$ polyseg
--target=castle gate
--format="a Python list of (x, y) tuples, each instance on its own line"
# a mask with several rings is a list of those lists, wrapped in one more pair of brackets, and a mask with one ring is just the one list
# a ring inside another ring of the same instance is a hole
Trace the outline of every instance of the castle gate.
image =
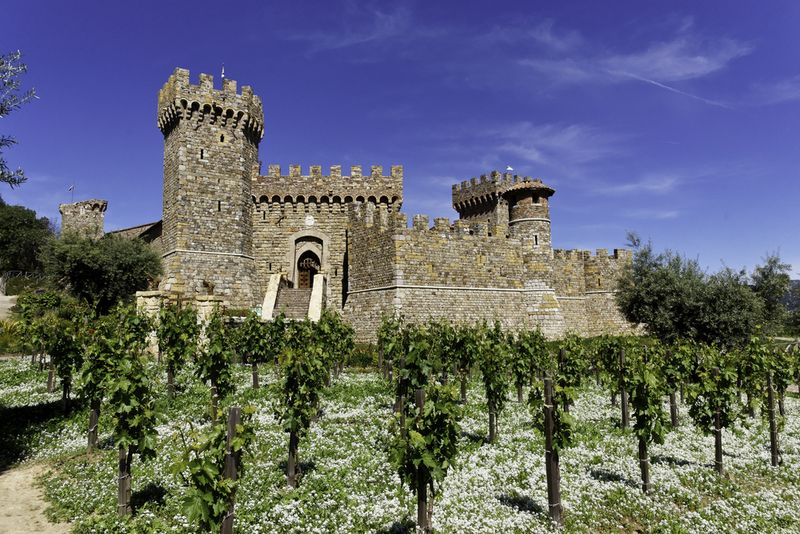
[(320, 270), (320, 261), (317, 255), (312, 250), (305, 250), (298, 260), (297, 269), (297, 283), (296, 287), (303, 289), (311, 288), (314, 277)]
[(288, 278), (294, 288), (311, 288), (315, 274), (326, 274), (329, 270), (330, 239), (327, 235), (314, 229), (308, 228), (292, 235), (289, 240), (289, 253), (287, 258), (290, 269)]

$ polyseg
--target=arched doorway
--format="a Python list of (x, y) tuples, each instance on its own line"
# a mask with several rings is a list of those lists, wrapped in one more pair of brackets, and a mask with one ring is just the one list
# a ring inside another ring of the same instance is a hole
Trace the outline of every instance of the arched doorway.
[(297, 288), (311, 288), (313, 283), (314, 276), (320, 271), (320, 260), (316, 253), (309, 250), (307, 250), (300, 255), (297, 264)]

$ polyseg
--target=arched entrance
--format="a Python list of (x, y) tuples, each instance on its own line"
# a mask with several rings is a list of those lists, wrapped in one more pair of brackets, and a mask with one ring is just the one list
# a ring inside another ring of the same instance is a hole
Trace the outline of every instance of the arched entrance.
[(297, 288), (311, 288), (313, 283), (314, 276), (320, 271), (320, 259), (312, 250), (307, 250), (300, 255), (297, 264)]

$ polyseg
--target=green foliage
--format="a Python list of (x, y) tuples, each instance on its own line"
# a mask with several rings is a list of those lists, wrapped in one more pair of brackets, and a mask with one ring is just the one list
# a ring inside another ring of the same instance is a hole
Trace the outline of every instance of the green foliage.
[(704, 299), (705, 276), (696, 260), (687, 259), (669, 250), (659, 254), (654, 252), (651, 243), (641, 245), (637, 241), (632, 263), (624, 269), (619, 281), (616, 297), (619, 308), (627, 320), (635, 324), (642, 323), (650, 334), (666, 343), (670, 343), (681, 337), (694, 338), (697, 334), (697, 320), (702, 314)]
[(57, 239), (51, 239), (43, 248), (41, 257), (46, 275), (53, 283), (66, 289), (80, 299), (89, 302), (98, 313), (103, 314), (120, 301), (129, 301), (136, 291), (146, 289), (151, 281), (161, 274), (161, 265), (160, 256), (148, 245), (139, 239), (126, 239), (112, 235), (107, 235), (98, 240), (73, 234), (66, 234)]
[(167, 366), (173, 369), (190, 361), (197, 355), (199, 328), (196, 311), (190, 307), (184, 307), (173, 304), (167, 304), (159, 309), (158, 322), (156, 332), (159, 346), (163, 359)]
[(544, 433), (544, 376), (550, 377), (553, 382), (553, 415), (554, 421), (553, 444), (554, 451), (558, 452), (573, 445), (575, 440), (575, 419), (569, 412), (569, 408), (575, 401), (577, 397), (577, 389), (582, 380), (582, 376), (586, 371), (585, 351), (579, 339), (573, 335), (569, 335), (554, 346), (559, 354), (558, 358), (546, 358), (542, 361), (547, 366), (542, 369), (543, 377), (536, 380), (529, 396), (529, 406), (536, 426)]
[[(20, 60), (22, 56), (19, 50), (0, 56), (0, 118), (4, 117), (35, 97), (35, 91), (31, 89), (21, 93), (20, 77), (27, 71), (27, 65)], [(8, 183), (12, 188), (25, 182), (26, 178), (21, 168), (11, 172), (4, 158), (0, 156), (0, 183)], [(16, 139), (10, 136), (0, 135), (0, 154), (2, 154), (2, 150), (16, 144)]]
[(46, 313), (41, 319), (43, 327), (43, 345), (45, 350), (50, 356), (55, 367), (56, 374), (67, 387), (71, 386), (73, 374), (79, 370), (83, 361), (85, 338), (85, 331), (88, 319), (88, 310), (74, 303), (64, 303), (60, 308)]
[(341, 319), (340, 315), (331, 310), (326, 308), (322, 313), (320, 319), (314, 326), (315, 335), (317, 338), (316, 342), (321, 345), (325, 353), (325, 357), (330, 366), (334, 361), (344, 363), (349, 362), (355, 347), (354, 340), (354, 331), (352, 327)]
[(481, 372), (490, 413), (499, 414), (503, 409), (507, 400), (507, 394), (509, 387), (508, 379), (507, 381), (510, 349), (508, 341), (502, 330), (499, 322), (495, 322), (492, 328), (482, 325), (478, 327), (474, 339), (479, 355), (478, 362)]
[[(224, 477), (227, 436), (227, 424), (224, 419), (214, 423), (205, 431), (192, 429), (189, 438), (191, 443), (187, 445), (182, 456), (174, 467), (174, 472), (189, 486), (184, 503), (187, 518), (203, 532), (209, 532), (218, 530), (228, 510), (228, 506), (238, 488), (239, 481)], [(246, 405), (242, 410), (241, 422), (236, 427), (236, 434), (231, 443), (231, 452), (237, 456), (249, 449), (255, 435), (252, 419), (256, 407)], [(243, 473), (240, 467), (239, 476)]]
[(541, 331), (537, 328), (536, 330), (524, 331), (519, 333), (513, 344), (511, 363), (512, 372), (516, 385), (523, 385), (528, 381), (532, 380), (537, 373), (541, 374), (543, 370), (549, 368), (549, 363), (550, 354), (547, 349), (546, 340)]
[(237, 351), (242, 357), (244, 362), (251, 363), (261, 363), (266, 361), (266, 355), (268, 352), (264, 333), (265, 325), (261, 320), (259, 315), (252, 311), (249, 311), (241, 325), (236, 329), (236, 333), (234, 337), (234, 343)]
[(384, 359), (391, 364), (397, 365), (405, 351), (404, 348), (403, 326), (402, 319), (394, 316), (383, 315), (377, 333), (377, 341), (378, 349), (382, 351)]
[(629, 322), (644, 324), (649, 333), (665, 344), (672, 344), (680, 338), (727, 347), (740, 346), (745, 344), (762, 317), (761, 301), (749, 286), (746, 274), (726, 268), (710, 276), (703, 272), (696, 261), (684, 258), (671, 251), (656, 254), (649, 243), (645, 245), (638, 244), (632, 263), (624, 269), (618, 285), (617, 302), (620, 310)]
[(197, 353), (195, 373), (198, 378), (204, 382), (209, 382), (212, 388), (216, 388), (216, 393), (220, 398), (224, 398), (234, 391), (235, 386), (231, 369), (233, 353), (233, 346), (231, 337), (223, 320), (222, 314), (217, 310), (211, 316), (205, 326), (205, 341)]
[(279, 363), (281, 374), (280, 381), (274, 385), (278, 402), (275, 406), (276, 414), (286, 432), (294, 432), (301, 437), (309, 427), (312, 420), (317, 413), (321, 391), (329, 375), (328, 356), (315, 333), (313, 324), (307, 320), (289, 323), (287, 330), (287, 343), (279, 356)]
[(708, 278), (704, 300), (703, 313), (698, 322), (700, 326), (698, 337), (698, 341), (719, 346), (724, 348), (743, 347), (755, 333), (762, 318), (762, 306), (760, 300), (750, 287), (745, 272), (726, 268)]
[(783, 262), (777, 253), (766, 256), (764, 264), (756, 267), (752, 275), (753, 289), (762, 302), (764, 331), (769, 334), (778, 334), (782, 328), (786, 317), (786, 307), (784, 301), (786, 295), (790, 287), (790, 279), (791, 265)]
[(60, 292), (54, 291), (24, 293), (18, 297), (16, 307), (21, 320), (16, 331), (25, 346), (35, 352), (45, 352), (45, 344), (48, 332), (49, 320), (46, 316), (53, 313), (70, 300), (68, 296)]
[(692, 380), (687, 389), (687, 402), (689, 406), (689, 413), (697, 426), (703, 433), (709, 434), (713, 433), (715, 412), (719, 408), (721, 428), (728, 428), (741, 414), (738, 397), (737, 380), (737, 371), (733, 355), (708, 345), (697, 345), (695, 349), (696, 364)]
[(43, 246), (53, 236), (53, 230), (50, 222), (46, 217), (37, 218), (35, 211), (21, 206), (11, 206), (0, 202), (0, 274), (5, 272), (15, 270), (27, 272), (38, 272), (42, 269), (38, 256)]
[(635, 433), (638, 438), (646, 443), (654, 442), (661, 445), (670, 428), (668, 417), (663, 405), (663, 397), (668, 391), (667, 383), (663, 370), (663, 365), (666, 355), (665, 348), (656, 340), (649, 344), (640, 343), (636, 345), (631, 345), (627, 355), (625, 374), (625, 384), (629, 393), (630, 402), (635, 420), (633, 427)]
[(114, 442), (117, 447), (127, 448), (145, 457), (153, 456), (155, 452), (156, 433), (155, 429), (156, 423), (155, 401), (144, 359), (147, 338), (152, 326), (147, 318), (136, 312), (135, 308), (128, 306), (118, 306), (109, 316), (102, 318), (94, 333), (87, 356), (92, 356), (104, 351), (100, 356), (106, 366), (99, 369), (107, 371), (98, 383), (105, 394), (114, 429)]
[(402, 419), (399, 414), (393, 417), (391, 424), (394, 437), (390, 446), (390, 457), (402, 481), (406, 483), (412, 491), (417, 492), (419, 476), (428, 483), (433, 493), (435, 489), (434, 482), (442, 482), (457, 453), (458, 439), (461, 431), (458, 423), (463, 414), (457, 402), (459, 398), (457, 388), (454, 384), (442, 385), (435, 382), (425, 386), (425, 401), (421, 414), (412, 401), (408, 416)]
[(21, 330), (21, 323), (10, 319), (0, 320), (0, 354), (20, 352), (23, 348), (19, 334)]

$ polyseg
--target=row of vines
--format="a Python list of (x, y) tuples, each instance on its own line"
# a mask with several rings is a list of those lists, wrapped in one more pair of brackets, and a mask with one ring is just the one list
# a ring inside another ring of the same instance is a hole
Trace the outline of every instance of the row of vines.
[[(526, 403), (533, 421), (543, 435), (549, 511), (554, 524), (562, 524), (564, 511), (560, 501), (559, 453), (573, 444), (575, 422), (569, 411), (588, 382), (607, 390), (610, 403), (619, 409), (619, 426), (637, 438), (642, 492), (652, 491), (648, 448), (680, 424), (683, 410), (705, 434), (715, 435), (715, 470), (724, 473), (722, 432), (741, 417), (755, 417), (758, 411), (769, 420), (772, 465), (781, 465), (779, 435), (786, 415), (783, 400), (790, 385), (800, 382), (800, 352), (796, 345), (778, 346), (757, 335), (738, 350), (685, 342), (666, 345), (650, 338), (605, 336), (586, 340), (573, 336), (548, 342), (539, 331), (508, 333), (497, 324), (455, 326), (443, 321), (414, 324), (386, 317), (379, 328), (374, 362), (395, 397), (388, 423), (391, 438), (386, 451), (400, 478), (417, 497), (417, 527), (429, 532), (436, 498), (449, 469), (457, 464), (462, 432), (459, 423), (468, 400), (468, 382), (477, 376), (483, 384), (487, 406), (486, 447), (496, 442), (504, 409), (509, 402)], [(338, 375), (355, 350), (353, 330), (335, 314), (326, 311), (318, 322), (276, 320), (263, 322), (254, 313), (237, 322), (217, 312), (201, 322), (193, 308), (176, 303), (163, 306), (157, 317), (144, 317), (131, 307), (119, 306), (108, 315), (98, 318), (76, 303), (45, 294), (36, 301), (22, 304), (16, 330), (32, 352), (32, 365), (50, 365), (49, 389), (60, 378), (63, 409), (69, 410), (73, 390), (88, 409), (87, 447), (90, 452), (97, 447), (100, 413), (110, 414), (112, 440), (119, 453), (118, 512), (122, 517), (131, 513), (130, 494), (133, 458), (155, 454), (157, 397), (176, 403), (187, 384), (180, 383), (178, 370), (191, 363), (195, 380), (208, 385), (208, 411), (183, 439), (184, 451), (174, 472), (187, 488), (186, 516), (202, 531), (233, 532), (237, 482), (247, 461), (242, 458), (255, 437), (251, 422), (255, 409), (251, 406), (231, 406), (230, 398), (235, 389), (233, 365), (248, 365), (252, 370), (252, 388), (260, 388), (260, 369), (266, 367), (276, 372), (274, 413), (286, 433), (286, 484), (293, 489), (302, 483), (301, 445), (311, 426), (319, 418), (321, 393)], [(158, 357), (166, 377), (166, 391), (156, 391), (146, 369), (146, 358)], [(157, 357), (147, 352), (153, 337), (158, 341)]]

